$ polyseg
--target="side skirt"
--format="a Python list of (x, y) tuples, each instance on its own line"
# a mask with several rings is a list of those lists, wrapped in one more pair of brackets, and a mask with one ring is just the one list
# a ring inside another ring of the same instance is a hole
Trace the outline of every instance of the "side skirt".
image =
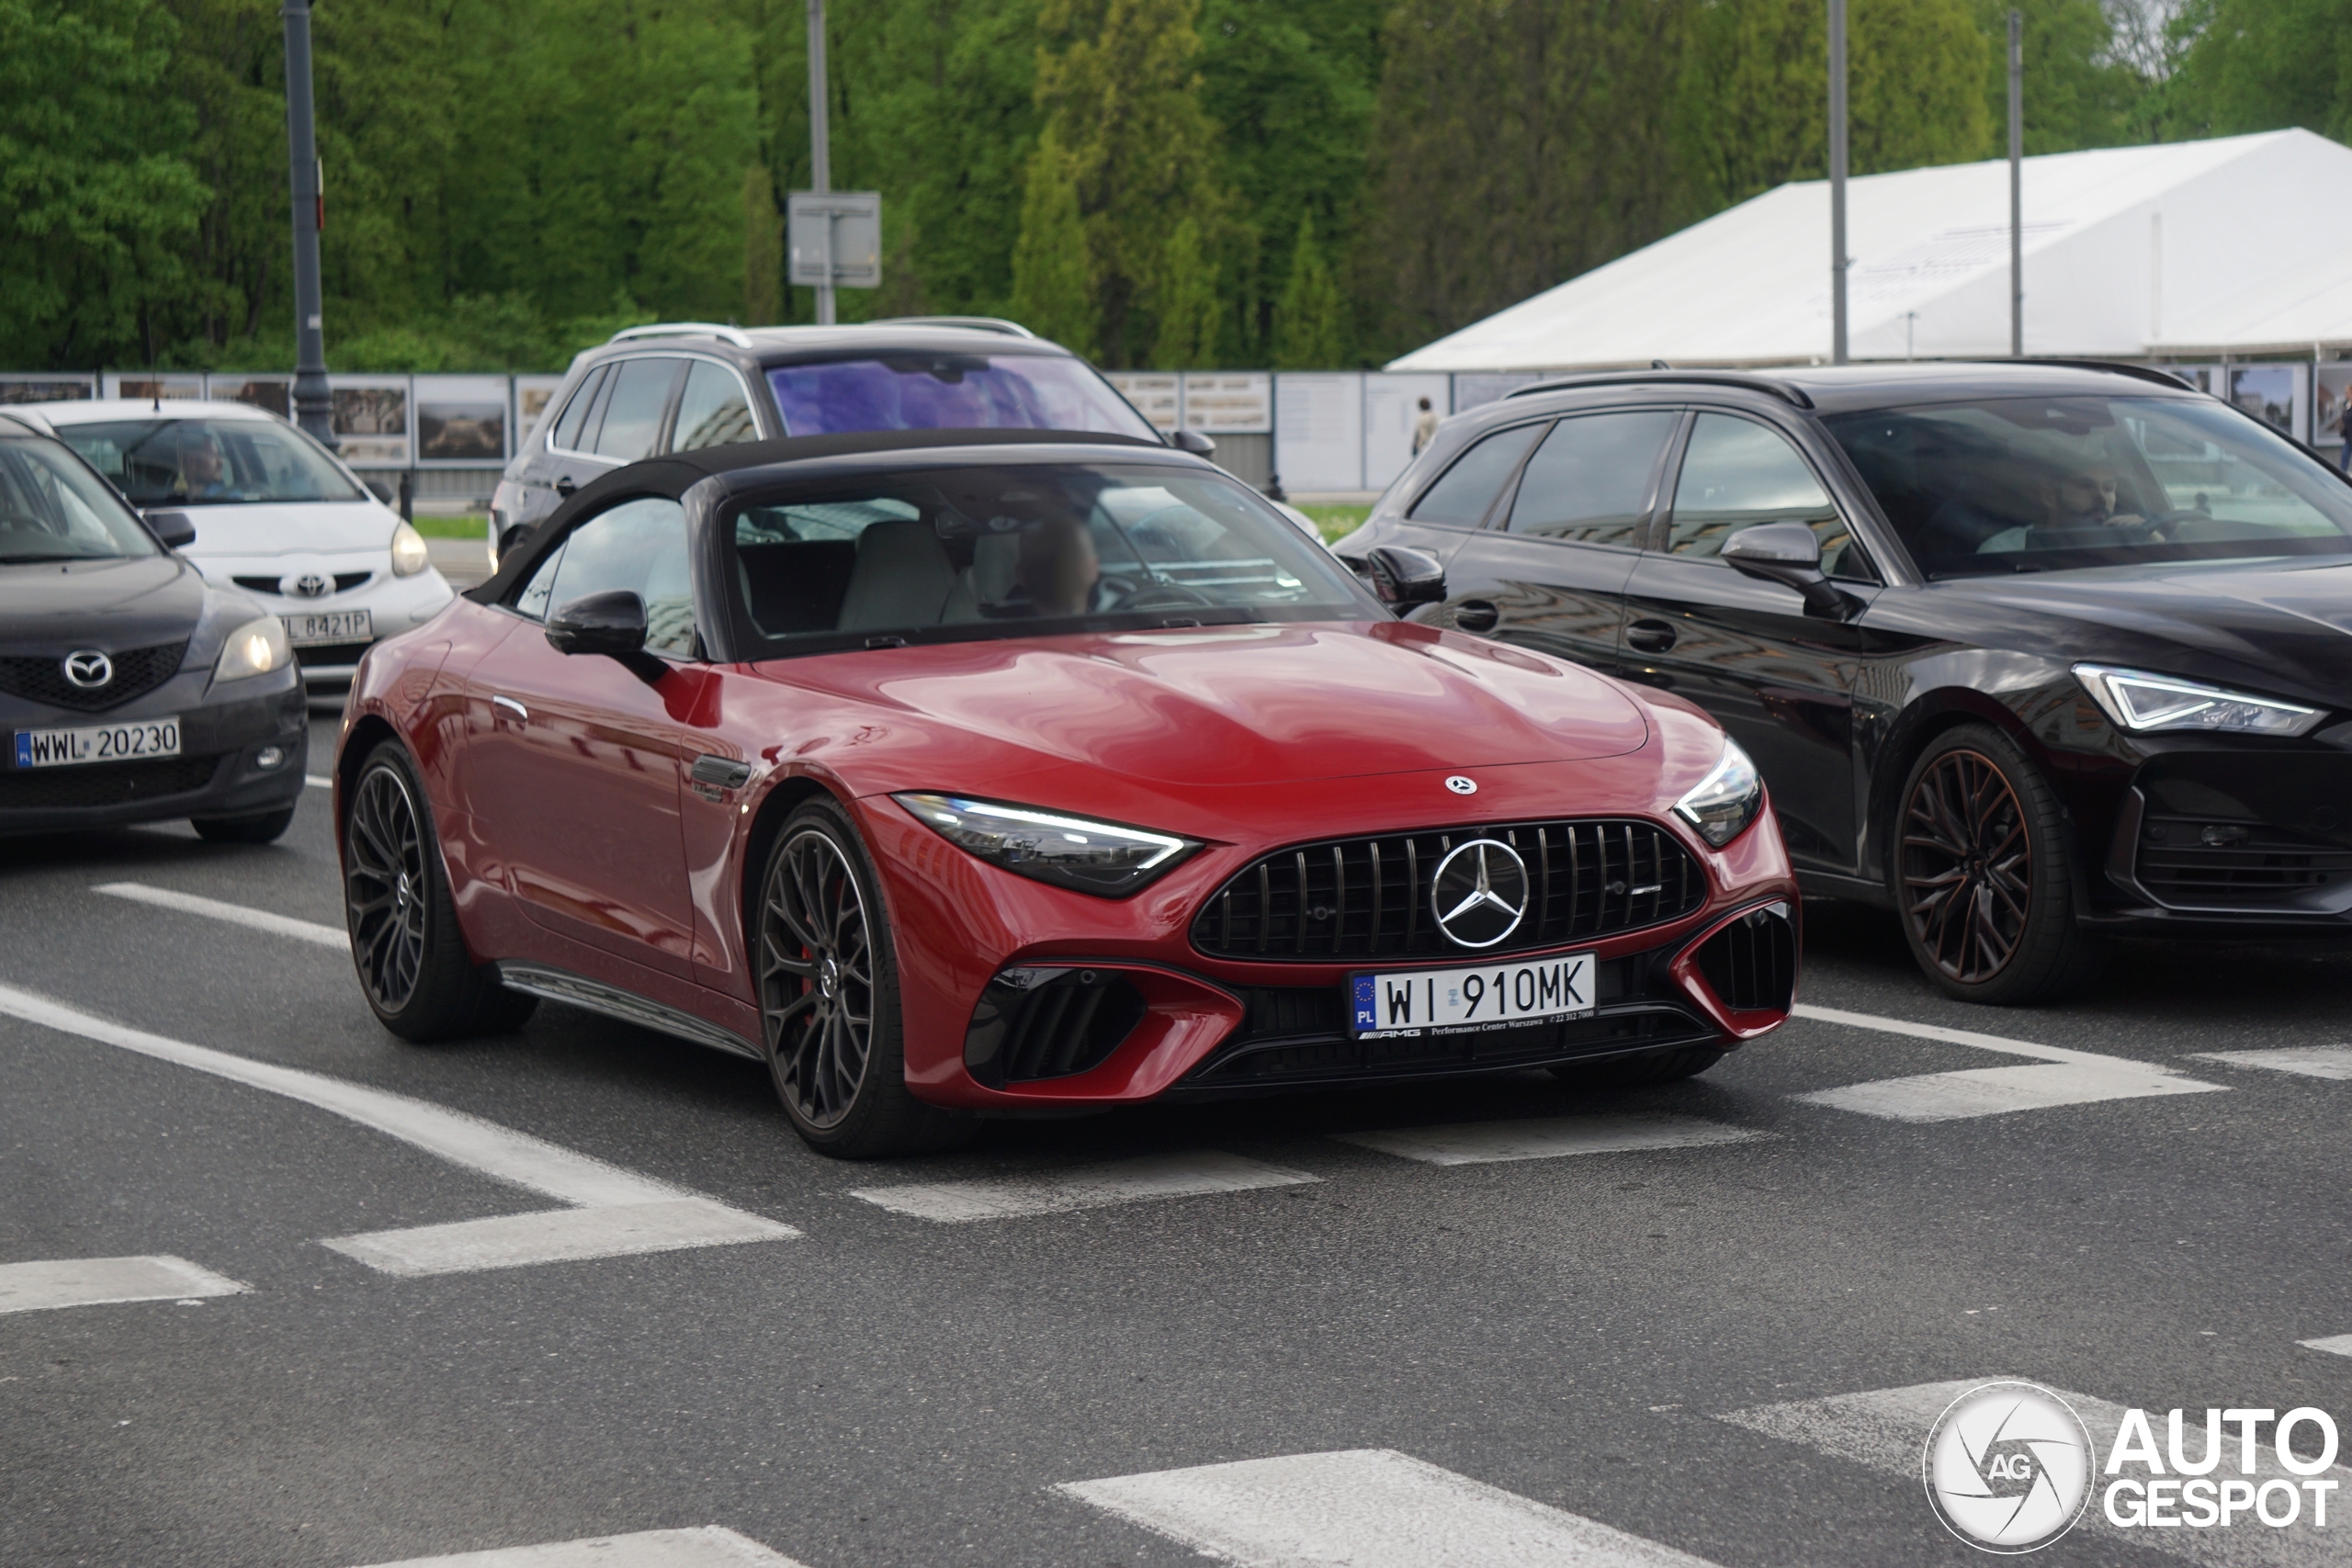
[(495, 965), (500, 982), (509, 989), (564, 1003), (750, 1060), (765, 1062), (761, 1047), (710, 1021), (627, 991), (547, 965), (505, 960)]

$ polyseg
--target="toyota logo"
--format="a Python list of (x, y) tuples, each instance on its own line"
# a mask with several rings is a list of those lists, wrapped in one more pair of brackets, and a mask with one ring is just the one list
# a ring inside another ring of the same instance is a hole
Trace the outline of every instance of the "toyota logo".
[(319, 573), (311, 572), (289, 577), (281, 583), (281, 590), (287, 596), (313, 599), (325, 596), (330, 591), (330, 584), (327, 579)]
[(110, 659), (103, 651), (83, 650), (72, 653), (62, 662), (62, 671), (67, 682), (77, 688), (91, 690), (104, 687), (112, 682), (114, 672)]
[(1431, 908), (1440, 930), (1457, 946), (1475, 949), (1491, 947), (1511, 935), (1522, 919), (1529, 898), (1529, 880), (1522, 859), (1510, 845), (1491, 839), (1479, 839), (1455, 848), (1441, 861), (1432, 878)]

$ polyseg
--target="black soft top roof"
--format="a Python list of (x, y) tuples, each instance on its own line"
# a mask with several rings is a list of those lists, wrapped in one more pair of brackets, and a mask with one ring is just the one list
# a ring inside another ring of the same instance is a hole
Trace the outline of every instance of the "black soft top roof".
[(653, 457), (609, 471), (577, 491), (537, 525), (526, 541), (503, 555), (497, 573), (465, 595), (480, 604), (494, 604), (531, 571), (548, 547), (579, 516), (623, 495), (677, 499), (707, 478), (822, 458), (1004, 446), (1102, 446), (1178, 457), (1176, 451), (1155, 440), (1105, 433), (998, 429), (923, 431), (888, 431), (782, 438), (710, 447)]

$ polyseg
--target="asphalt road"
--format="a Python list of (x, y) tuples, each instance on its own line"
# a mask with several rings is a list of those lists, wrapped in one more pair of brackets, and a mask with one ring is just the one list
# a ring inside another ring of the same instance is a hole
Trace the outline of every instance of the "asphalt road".
[[(2352, 1333), (2343, 1179), (2352, 1081), (2202, 1055), (2346, 1045), (2352, 960), (2339, 953), (2135, 948), (2076, 1006), (1989, 1013), (1933, 997), (1881, 916), (1827, 906), (1811, 912), (1803, 1002), (1864, 1020), (1801, 1019), (1684, 1086), (1632, 1093), (1587, 1093), (1546, 1077), (992, 1127), (948, 1158), (852, 1168), (811, 1155), (791, 1134), (759, 1067), (550, 1004), (520, 1034), (427, 1050), (382, 1032), (330, 942), (94, 889), (125, 883), (339, 928), (326, 792), (314, 789), (280, 845), (216, 848), (177, 827), (0, 844), (0, 1265), (167, 1256), (204, 1270), (155, 1299), (0, 1312), (0, 1563), (362, 1565), (640, 1532), (685, 1532), (543, 1562), (796, 1562), (802, 1564), (1630, 1563), (1803, 1564), (1976, 1562), (1923, 1501), (1916, 1386), (2024, 1377), (2100, 1404), (2169, 1408), (2313, 1406), (2352, 1416), (2352, 1359), (2301, 1342)], [(511, 1134), (587, 1156), (752, 1228), (755, 1240), (409, 1274), (322, 1241), (504, 1217), (531, 1235), (573, 1176), (498, 1179), (498, 1159), (553, 1159)], [(2041, 1559), (2064, 1563), (2319, 1563), (2352, 1558), (2332, 1530), (2106, 1529), (2093, 1517)], [(379, 1121), (413, 1100), (480, 1118), (443, 1145)], [(1071, 1181), (1073, 1169), (1150, 1156), (1145, 1173)], [(407, 1097), (326, 1110), (346, 1085)], [(1200, 1466), (1342, 1456), (1171, 1478)]]

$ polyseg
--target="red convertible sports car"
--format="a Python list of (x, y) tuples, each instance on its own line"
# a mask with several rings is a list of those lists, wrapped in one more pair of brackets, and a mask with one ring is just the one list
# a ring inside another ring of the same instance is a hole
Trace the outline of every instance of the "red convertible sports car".
[(1434, 560), (1405, 549), (1344, 566), (1217, 468), (1149, 441), (1096, 434), (967, 431), (804, 437), (698, 451), (619, 468), (577, 492), (478, 590), (365, 659), (344, 721), (334, 780), (349, 926), (364, 993), (388, 1028), (419, 1041), (510, 1027), (546, 997), (764, 1061), (795, 1128), (819, 1150), (858, 1157), (944, 1146), (977, 1117), (1544, 1066), (1613, 1083), (1685, 1077), (1785, 1019), (1796, 977), (1796, 888), (1757, 772), (1711, 719), (1683, 701), (1507, 646), (1394, 618), (1444, 592)]

